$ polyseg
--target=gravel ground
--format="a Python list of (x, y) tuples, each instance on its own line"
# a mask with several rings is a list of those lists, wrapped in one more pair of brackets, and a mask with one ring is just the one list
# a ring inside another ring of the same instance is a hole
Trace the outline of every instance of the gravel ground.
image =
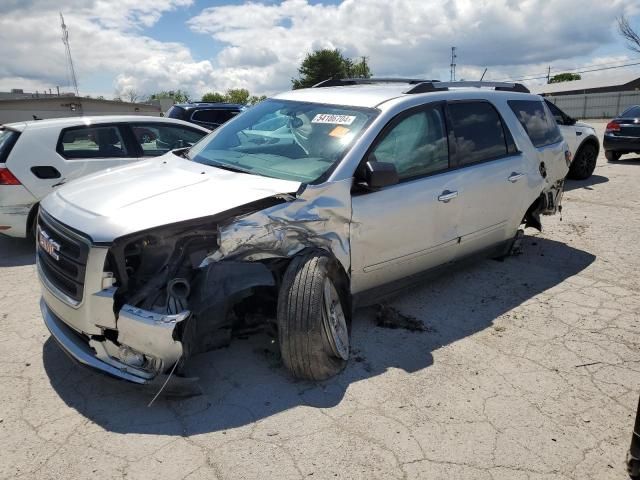
[[(4, 332), (0, 340), (0, 478), (86, 478), (239, 479), (356, 478), (501, 479), (625, 479), (623, 459), (630, 439), (640, 380), (640, 274), (640, 201), (637, 197), (640, 180), (640, 159), (608, 165), (601, 154), (596, 172), (588, 181), (568, 183), (562, 217), (544, 218), (545, 233), (526, 232), (523, 254), (501, 262), (484, 260), (405, 292), (390, 303), (395, 310), (424, 322), (424, 332), (377, 327), (374, 310), (359, 310), (354, 323), (352, 361), (340, 376), (319, 384), (293, 381), (282, 367), (273, 344), (265, 334), (235, 340), (231, 347), (195, 358), (192, 370), (200, 376), (204, 395), (185, 399), (160, 398), (150, 409), (146, 406), (153, 394), (75, 366), (52, 341), (41, 320), (31, 244), (0, 238), (0, 316)], [(604, 124), (595, 122), (601, 139)]]

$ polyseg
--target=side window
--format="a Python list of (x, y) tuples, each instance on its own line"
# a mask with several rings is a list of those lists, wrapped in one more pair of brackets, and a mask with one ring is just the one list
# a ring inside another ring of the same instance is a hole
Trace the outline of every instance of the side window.
[(542, 101), (530, 100), (509, 100), (508, 104), (524, 128), (534, 146), (538, 148), (557, 143), (563, 140), (557, 124), (550, 118), (550, 113)]
[(372, 152), (377, 161), (391, 163), (395, 165), (400, 179), (407, 179), (432, 173), (449, 168), (448, 146), (443, 113), (441, 107), (432, 107), (412, 114), (402, 119), (390, 130), (384, 136), (377, 144)]
[(144, 156), (159, 156), (173, 149), (186, 147), (190, 147), (201, 139), (206, 134), (196, 130), (178, 126), (166, 125), (158, 123), (136, 123), (131, 125), (134, 136), (141, 149)]
[(551, 112), (553, 116), (553, 117), (558, 125), (564, 125), (565, 123), (565, 116), (561, 110), (554, 104), (550, 102), (545, 100), (545, 102), (547, 106)]
[(217, 124), (222, 124), (229, 120), (240, 112), (235, 111), (220, 109), (221, 110), (213, 109), (208, 109), (206, 110), (201, 110), (194, 112), (192, 116), (192, 120), (201, 122)]
[(73, 159), (88, 158), (96, 158), (125, 157), (129, 156), (119, 126), (90, 126), (64, 129), (59, 140), (57, 151), (64, 157)]
[(504, 156), (514, 152), (508, 146), (502, 121), (496, 110), (490, 103), (481, 101), (473, 102), (455, 102), (448, 105), (452, 126), (454, 139), (452, 149), (460, 166), (476, 163)]

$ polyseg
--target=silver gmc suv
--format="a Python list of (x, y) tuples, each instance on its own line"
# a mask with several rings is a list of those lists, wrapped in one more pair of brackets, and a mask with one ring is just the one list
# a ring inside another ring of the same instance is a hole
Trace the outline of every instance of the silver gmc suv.
[(423, 275), (471, 256), (506, 256), (525, 226), (541, 229), (540, 215), (558, 212), (571, 155), (545, 102), (518, 84), (443, 82), (400, 79), (360, 80), (329, 80), (313, 88), (282, 93), (245, 111), (190, 148), (179, 149), (156, 158), (101, 172), (66, 184), (42, 200), (37, 227), (37, 267), (42, 287), (41, 310), (48, 328), (63, 350), (81, 363), (111, 375), (140, 384), (156, 382), (183, 371), (184, 362), (196, 354), (229, 344), (235, 330), (266, 324), (276, 331), (284, 364), (297, 378), (324, 379), (339, 372), (349, 359), (351, 318), (354, 308)]

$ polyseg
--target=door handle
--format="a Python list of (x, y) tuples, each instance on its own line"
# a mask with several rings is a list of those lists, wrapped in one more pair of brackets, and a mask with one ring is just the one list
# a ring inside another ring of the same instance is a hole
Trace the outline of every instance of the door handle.
[(458, 191), (454, 191), (444, 190), (441, 195), (438, 196), (438, 201), (442, 202), (447, 203), (458, 196)]
[(515, 183), (516, 182), (525, 176), (525, 174), (523, 173), (519, 173), (513, 172), (508, 178), (508, 179), (511, 183)]

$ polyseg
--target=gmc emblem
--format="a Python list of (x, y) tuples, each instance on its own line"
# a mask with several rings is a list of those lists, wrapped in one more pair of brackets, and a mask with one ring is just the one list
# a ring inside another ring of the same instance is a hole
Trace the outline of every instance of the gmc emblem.
[(59, 260), (59, 256), (60, 244), (51, 238), (44, 230), (40, 229), (39, 231), (38, 242), (40, 247), (53, 258), (57, 261)]

